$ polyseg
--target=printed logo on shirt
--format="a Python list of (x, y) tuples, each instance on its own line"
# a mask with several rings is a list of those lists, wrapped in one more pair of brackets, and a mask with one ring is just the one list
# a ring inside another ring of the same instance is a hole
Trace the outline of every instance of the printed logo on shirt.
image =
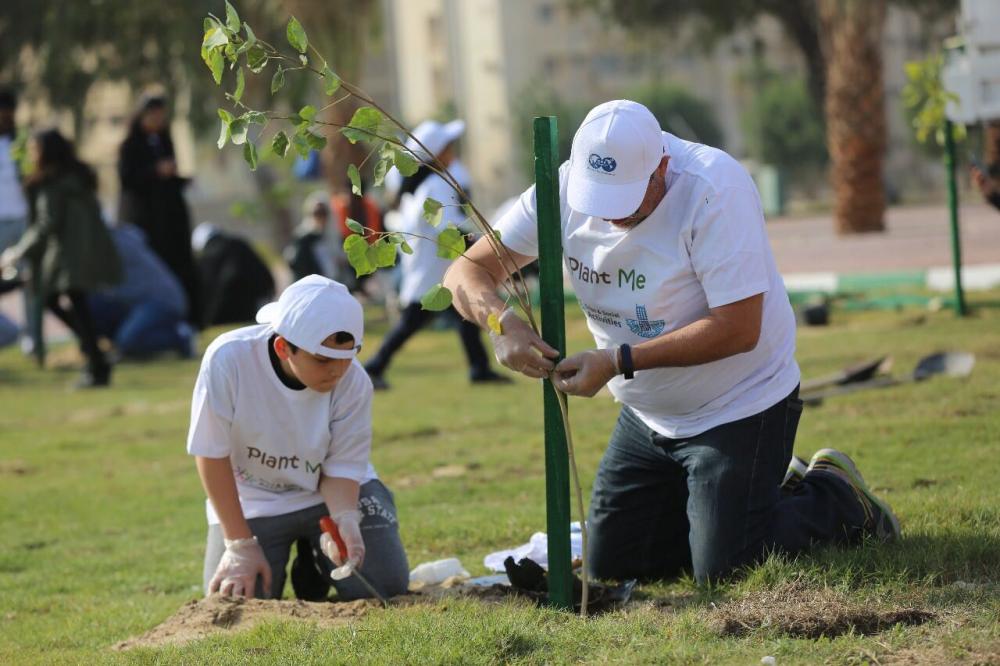
[(612, 311), (605, 310), (580, 302), (581, 307), (588, 318), (596, 322), (617, 327), (618, 328), (623, 328), (622, 318), (619, 313)]
[(616, 160), (612, 157), (602, 157), (595, 153), (591, 153), (588, 159), (589, 166), (594, 170), (609, 173), (613, 172), (617, 166)]
[[(247, 446), (247, 461), (256, 463), (272, 469), (282, 470), (285, 469), (299, 469), (304, 468), (310, 474), (319, 472), (321, 468), (321, 463), (311, 463), (296, 456), (276, 456), (253, 446)], [(300, 467), (300, 460), (303, 465)]]
[(278, 493), (301, 490), (301, 487), (295, 484), (282, 481), (274, 481), (260, 477), (255, 474), (250, 470), (238, 465), (234, 465), (233, 470), (236, 480), (247, 485), (252, 485), (267, 490)]
[(638, 336), (646, 338), (653, 338), (659, 336), (663, 331), (665, 327), (665, 320), (649, 320), (646, 306), (636, 305), (636, 319), (626, 319), (627, 323), (631, 331)]

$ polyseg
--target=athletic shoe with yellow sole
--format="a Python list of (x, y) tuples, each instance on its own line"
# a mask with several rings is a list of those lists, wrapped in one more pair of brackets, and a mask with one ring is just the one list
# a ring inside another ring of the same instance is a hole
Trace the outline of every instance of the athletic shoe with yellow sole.
[(882, 541), (896, 540), (901, 536), (900, 523), (887, 503), (880, 499), (869, 489), (860, 472), (850, 457), (838, 450), (826, 448), (815, 453), (810, 462), (807, 473), (822, 472), (840, 479), (850, 485), (863, 509), (865, 516), (864, 530)]
[(794, 492), (804, 478), (808, 470), (808, 463), (802, 458), (798, 456), (792, 456), (785, 475), (780, 487), (783, 492), (790, 494)]

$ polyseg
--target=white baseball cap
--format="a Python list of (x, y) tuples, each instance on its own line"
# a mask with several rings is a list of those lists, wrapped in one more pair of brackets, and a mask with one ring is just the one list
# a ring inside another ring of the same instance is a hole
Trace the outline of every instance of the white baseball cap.
[[(434, 120), (427, 120), (419, 124), (412, 132), (413, 136), (429, 150), (434, 157), (440, 154), (446, 147), (464, 134), (465, 121), (458, 119), (443, 124)], [(417, 156), (425, 159), (429, 159), (425, 152), (413, 138), (409, 138), (406, 143), (406, 147)]]
[(606, 219), (621, 219), (635, 213), (644, 199), (650, 177), (656, 169), (664, 154), (662, 132), (657, 120), (645, 106), (629, 100), (613, 100), (599, 105), (589, 112), (574, 136), (571, 153), (567, 197), (570, 208), (585, 214)]
[[(277, 301), (267, 304), (257, 312), (256, 319), (258, 323), (269, 324), (274, 331), (296, 346), (312, 354), (337, 359), (350, 359), (356, 356), (362, 345), (364, 324), (362, 307), (343, 284), (319, 275), (309, 275), (293, 283), (284, 290)], [(342, 330), (354, 336), (355, 347), (351, 349), (333, 349), (322, 344), (329, 336)]]

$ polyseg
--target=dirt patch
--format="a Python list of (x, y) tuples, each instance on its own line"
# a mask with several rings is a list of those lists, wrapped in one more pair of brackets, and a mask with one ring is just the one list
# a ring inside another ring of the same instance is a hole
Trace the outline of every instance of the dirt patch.
[(23, 476), (34, 473), (36, 470), (24, 461), (19, 459), (10, 460), (0, 461), (0, 475), (4, 475)]
[(834, 637), (852, 631), (868, 635), (880, 632), (897, 624), (920, 625), (934, 618), (934, 613), (915, 608), (880, 608), (871, 604), (862, 604), (830, 589), (814, 589), (798, 583), (782, 586), (722, 604), (712, 614), (711, 623), (721, 636), (741, 636), (757, 630), (773, 631), (795, 637), (807, 638)]
[[(171, 644), (182, 644), (214, 634), (247, 630), (264, 621), (282, 619), (304, 620), (325, 627), (341, 626), (364, 615), (369, 611), (380, 606), (378, 602), (370, 600), (361, 600), (349, 602), (316, 602), (231, 598), (214, 595), (207, 598), (191, 601), (184, 605), (179, 611), (159, 625), (143, 635), (123, 641), (113, 646), (113, 650), (126, 650), (137, 647), (156, 647)], [(390, 600), (393, 606), (410, 605), (420, 598), (407, 596)]]

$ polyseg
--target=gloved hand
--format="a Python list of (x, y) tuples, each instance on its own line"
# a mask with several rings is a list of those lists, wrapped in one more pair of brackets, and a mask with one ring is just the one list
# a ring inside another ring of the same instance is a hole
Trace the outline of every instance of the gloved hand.
[(508, 308), (499, 317), (502, 332), (498, 334), (491, 330), (490, 335), (496, 360), (505, 367), (533, 378), (546, 378), (555, 366), (553, 359), (558, 358), (559, 352), (550, 346), (533, 331), (529, 324), (516, 315), (512, 309)]
[(616, 362), (617, 348), (611, 348), (590, 350), (573, 355), (563, 360), (556, 366), (553, 381), (555, 387), (566, 394), (587, 397), (592, 397), (615, 376), (619, 373)]
[(226, 550), (219, 563), (209, 586), (209, 593), (218, 592), (224, 596), (244, 596), (251, 599), (255, 596), (256, 577), (262, 575), (264, 595), (269, 597), (272, 577), (271, 568), (255, 536), (241, 539), (225, 540)]
[(341, 511), (331, 517), (336, 524), (340, 535), (347, 549), (347, 556), (346, 561), (340, 555), (339, 549), (335, 541), (324, 531), (320, 538), (320, 547), (323, 552), (338, 568), (349, 562), (355, 570), (360, 568), (364, 560), (365, 554), (365, 545), (360, 530), (361, 513), (353, 509)]

